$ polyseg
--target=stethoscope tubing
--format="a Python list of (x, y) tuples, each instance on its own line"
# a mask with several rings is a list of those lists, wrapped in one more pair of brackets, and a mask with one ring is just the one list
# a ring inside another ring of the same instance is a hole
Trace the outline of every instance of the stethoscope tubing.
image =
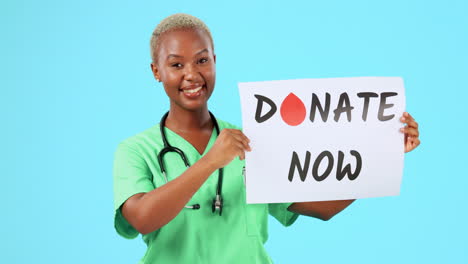
[[(162, 139), (164, 146), (162, 150), (157, 154), (157, 157), (161, 172), (167, 184), (168, 181), (164, 159), (164, 155), (169, 152), (175, 152), (180, 156), (184, 163), (187, 168), (191, 166), (184, 152), (180, 149), (171, 145), (168, 141), (166, 136), (165, 129), (165, 124), (169, 111), (162, 116), (160, 123), (160, 131)], [(222, 196), (223, 168), (218, 168), (218, 181), (216, 191), (216, 195), (214, 199), (213, 198), (212, 210), (214, 213), (218, 209), (221, 216), (222, 212), (223, 202)], [(216, 119), (213, 114), (209, 112), (211, 119), (213, 123), (218, 136), (219, 136), (220, 132), (219, 126)], [(200, 209), (200, 204), (196, 204), (191, 206), (185, 206), (185, 208), (196, 209), (194, 210)]]

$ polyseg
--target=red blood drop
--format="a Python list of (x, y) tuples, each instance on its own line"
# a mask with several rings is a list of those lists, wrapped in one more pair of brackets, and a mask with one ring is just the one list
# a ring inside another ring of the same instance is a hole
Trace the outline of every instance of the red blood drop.
[(296, 126), (302, 123), (304, 120), (306, 116), (306, 109), (304, 104), (295, 94), (291, 93), (284, 99), (284, 100), (281, 105), (280, 111), (282, 119), (284, 120), (284, 122), (291, 126)]

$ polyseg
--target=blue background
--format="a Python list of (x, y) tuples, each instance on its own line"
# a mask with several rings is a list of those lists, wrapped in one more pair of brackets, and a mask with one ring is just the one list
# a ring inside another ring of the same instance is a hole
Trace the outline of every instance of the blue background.
[(145, 247), (141, 239), (129, 240), (118, 237), (113, 228), (112, 159), (118, 142), (157, 123), (169, 104), (161, 86), (155, 82), (150, 71), (149, 40), (152, 30), (161, 19), (175, 12), (186, 12), (202, 18), (212, 30), (217, 56), (217, 85), (209, 106), (217, 116), (236, 124), (241, 124), (237, 82), (305, 78), (365, 76), (400, 76), (404, 78), (407, 97), (407, 109), (420, 124), (422, 146), (406, 156), (401, 196), (359, 200), (329, 222), (302, 217), (291, 228), (284, 228), (274, 221), (270, 222), (270, 239), (266, 246), (276, 263), (468, 263), (467, 162), (466, 119), (468, 58), (468, 6), (466, 1), (233, 1), (229, 2), (177, 1), (89, 1), (2, 1), (0, 5), (1, 50), (0, 107), (1, 112), (0, 263), (135, 263), (143, 256)]

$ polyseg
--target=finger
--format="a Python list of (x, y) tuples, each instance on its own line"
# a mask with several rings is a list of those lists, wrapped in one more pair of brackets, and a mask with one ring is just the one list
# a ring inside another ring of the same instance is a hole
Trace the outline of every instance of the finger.
[(245, 150), (247, 150), (246, 146), (241, 142), (237, 142), (237, 145), (236, 146), (240, 151), (245, 152)]
[(251, 149), (250, 145), (246, 142), (244, 142), (244, 150), (249, 151), (250, 153)]
[(416, 128), (416, 129), (418, 128), (418, 124), (417, 122), (413, 120), (409, 120), (409, 121), (405, 123), (410, 127)]
[(405, 123), (406, 121), (405, 115), (403, 114), (400, 118), (400, 122)]
[(415, 147), (418, 147), (419, 146), (421, 142), (419, 138), (416, 138), (414, 144), (415, 142)]
[(400, 128), (400, 132), (404, 133), (407, 136), (412, 136), (416, 137), (419, 136), (419, 132), (418, 129), (407, 126)]
[(238, 134), (232, 134), (233, 138), (235, 138), (237, 141), (242, 143), (243, 145), (243, 149), (245, 149), (249, 151), (251, 151), (251, 150), (248, 139), (247, 138), (242, 136)]
[(242, 144), (241, 146), (238, 146), (238, 151), (237, 149), (238, 155), (240, 160), (244, 160), (245, 158), (245, 153), (243, 149), (243, 148)]
[(410, 120), (414, 121), (415, 119), (407, 112), (406, 111), (404, 115), (406, 119), (407, 118), (409, 120)]
[(249, 141), (244, 135), (243, 135), (239, 133), (235, 132), (234, 132), (230, 134), (232, 135), (231, 136), (235, 138), (240, 141), (250, 142)]
[(244, 150), (251, 151), (251, 148), (249, 144), (246, 140), (239, 140), (240, 143), (241, 141)]
[(406, 123), (410, 121), (415, 121), (413, 117), (407, 112), (406, 113), (405, 111), (400, 119), (401, 122)]
[(251, 151), (251, 148), (249, 143), (251, 142), (249, 138), (244, 134), (241, 131), (241, 134), (243, 141), (246, 146), (246, 149), (248, 149), (248, 151)]
[(413, 150), (420, 145), (420, 140), (417, 138), (412, 137), (408, 137), (408, 142), (405, 146), (405, 152), (409, 152)]
[(409, 136), (417, 138), (418, 136), (419, 138), (419, 133), (418, 129), (413, 128), (409, 127), (406, 127), (406, 132)]
[(407, 127), (400, 128), (400, 131), (408, 135), (408, 136), (417, 137), (419, 136), (419, 132), (418, 129), (406, 126)]
[(232, 129), (232, 133), (236, 135), (240, 136), (245, 140), (248, 142), (250, 142), (250, 139), (240, 130), (236, 129)]
[(236, 129), (232, 129), (232, 133), (241, 137), (248, 142), (250, 142), (250, 139), (240, 130)]
[(411, 137), (407, 137), (407, 141), (405, 145), (405, 153), (412, 151), (414, 149), (413, 145), (413, 141)]
[(418, 124), (413, 118), (409, 117), (402, 116), (400, 119), (400, 120), (402, 123), (406, 123), (407, 125), (412, 126), (416, 128), (418, 128)]
[(413, 148), (415, 148), (415, 147), (419, 146), (420, 142), (419, 138), (411, 137), (411, 143)]

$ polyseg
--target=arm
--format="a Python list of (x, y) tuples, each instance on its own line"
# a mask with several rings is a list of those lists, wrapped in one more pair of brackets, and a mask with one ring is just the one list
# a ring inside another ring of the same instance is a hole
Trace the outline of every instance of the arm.
[(147, 193), (139, 193), (132, 196), (122, 205), (122, 214), (129, 223), (139, 232), (143, 234), (149, 233), (160, 228), (172, 220), (184, 207), (195, 193), (211, 174), (216, 170), (216, 166), (210, 163), (208, 158), (205, 156), (189, 168), (181, 175), (175, 179)]
[(132, 196), (122, 205), (122, 214), (129, 223), (140, 233), (145, 234), (155, 231), (171, 221), (184, 207), (189, 202), (191, 198), (213, 172), (219, 168), (225, 166), (237, 156), (244, 160), (244, 150), (250, 150), (248, 143), (248, 139), (238, 130), (228, 129), (224, 129), (221, 133), (210, 151), (203, 157), (189, 168), (177, 178), (147, 193), (139, 193)]
[(306, 202), (298, 202), (291, 204), (288, 208), (289, 211), (299, 214), (309, 216), (320, 219), (324, 221), (330, 220), (334, 216), (343, 210), (356, 200), (337, 200), (335, 201), (328, 201)]
[[(326, 221), (330, 219), (337, 214), (343, 210), (356, 200), (338, 200), (336, 201), (326, 201), (310, 202), (294, 203), (289, 206), (288, 210), (295, 213), (299, 214), (314, 217)], [(399, 120), (406, 125), (400, 131), (404, 133), (404, 138), (405, 152), (410, 152), (420, 145), (418, 123), (414, 119), (409, 113), (405, 112)]]

